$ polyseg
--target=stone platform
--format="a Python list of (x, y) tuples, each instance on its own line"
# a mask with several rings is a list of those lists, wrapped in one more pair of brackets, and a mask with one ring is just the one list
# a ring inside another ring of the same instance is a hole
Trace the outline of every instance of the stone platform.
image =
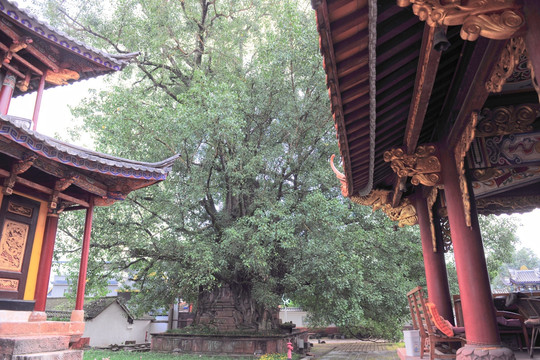
[(45, 313), (39, 312), (0, 310), (0, 358), (8, 360), (81, 360), (83, 353), (81, 350), (75, 350), (70, 348), (71, 345), (80, 339), (84, 331), (83, 313), (73, 312), (71, 321), (66, 322), (60, 321), (47, 321)]
[(250, 355), (272, 353), (287, 353), (287, 342), (291, 341), (295, 347), (294, 351), (302, 353), (307, 345), (308, 332), (294, 332), (289, 334), (262, 336), (248, 335), (250, 336), (226, 335), (193, 335), (168, 333), (152, 334), (152, 339), (151, 350), (161, 352), (198, 353), (216, 355), (221, 354)]

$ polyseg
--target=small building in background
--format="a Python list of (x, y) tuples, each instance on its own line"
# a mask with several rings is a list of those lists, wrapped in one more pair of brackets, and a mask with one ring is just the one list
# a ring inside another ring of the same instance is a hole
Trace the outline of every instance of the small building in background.
[[(155, 321), (155, 317), (146, 314), (137, 318), (128, 308), (123, 298), (118, 296), (108, 296), (88, 301), (84, 304), (85, 319), (85, 328), (82, 337), (89, 339), (83, 342), (92, 347), (108, 347), (112, 345), (133, 344), (141, 344), (150, 342), (151, 333), (159, 332), (159, 326)], [(47, 307), (46, 311), (49, 318), (57, 320), (69, 319), (72, 312), (68, 310), (73, 306), (69, 299), (62, 297), (57, 298), (49, 298), (47, 302)]]
[(540, 268), (529, 270), (527, 267), (523, 266), (519, 270), (513, 269), (509, 269), (509, 276), (504, 278), (503, 279), (503, 283), (509, 287), (510, 292), (523, 292), (540, 291)]

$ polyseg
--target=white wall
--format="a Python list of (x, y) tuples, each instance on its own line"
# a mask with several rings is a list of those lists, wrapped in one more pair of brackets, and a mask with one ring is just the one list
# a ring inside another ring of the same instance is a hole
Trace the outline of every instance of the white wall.
[(308, 325), (306, 321), (307, 312), (302, 310), (299, 308), (281, 308), (279, 313), (279, 317), (283, 323), (292, 321), (292, 323), (296, 324), (296, 327), (307, 327)]
[(127, 341), (136, 341), (136, 343), (141, 343), (145, 342), (145, 337), (148, 331), (148, 336), (147, 340), (150, 341), (150, 320), (134, 320), (133, 324), (129, 324), (125, 311), (115, 301), (95, 318), (91, 320), (86, 321), (85, 329), (83, 337), (90, 337), (90, 346), (95, 347), (104, 347), (113, 344), (123, 344)]

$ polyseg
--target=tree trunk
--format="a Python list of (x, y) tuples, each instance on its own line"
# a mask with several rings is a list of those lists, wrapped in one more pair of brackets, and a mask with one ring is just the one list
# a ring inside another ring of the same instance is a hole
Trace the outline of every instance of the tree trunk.
[(199, 294), (194, 324), (205, 325), (216, 329), (220, 331), (231, 331), (244, 330), (259, 331), (275, 329), (279, 327), (279, 308), (268, 309), (263, 306), (256, 303), (252, 296), (250, 286), (232, 285), (226, 285), (211, 291), (201, 291)]

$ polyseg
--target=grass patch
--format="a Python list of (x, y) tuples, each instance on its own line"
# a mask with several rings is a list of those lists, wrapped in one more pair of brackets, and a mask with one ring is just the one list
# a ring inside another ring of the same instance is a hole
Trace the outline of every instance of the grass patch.
[(399, 348), (404, 348), (405, 346), (404, 342), (401, 342), (397, 343), (391, 343), (387, 345), (387, 349), (390, 350), (397, 350)]
[[(173, 354), (153, 352), (138, 352), (118, 351), (96, 350), (85, 350), (83, 360), (100, 360), (104, 359), (117, 360), (168, 360), (172, 359), (181, 360), (200, 360), (204, 359), (221, 360), (232, 360), (238, 358), (223, 356), (217, 356), (193, 354)], [(242, 357), (246, 360), (250, 358)]]

